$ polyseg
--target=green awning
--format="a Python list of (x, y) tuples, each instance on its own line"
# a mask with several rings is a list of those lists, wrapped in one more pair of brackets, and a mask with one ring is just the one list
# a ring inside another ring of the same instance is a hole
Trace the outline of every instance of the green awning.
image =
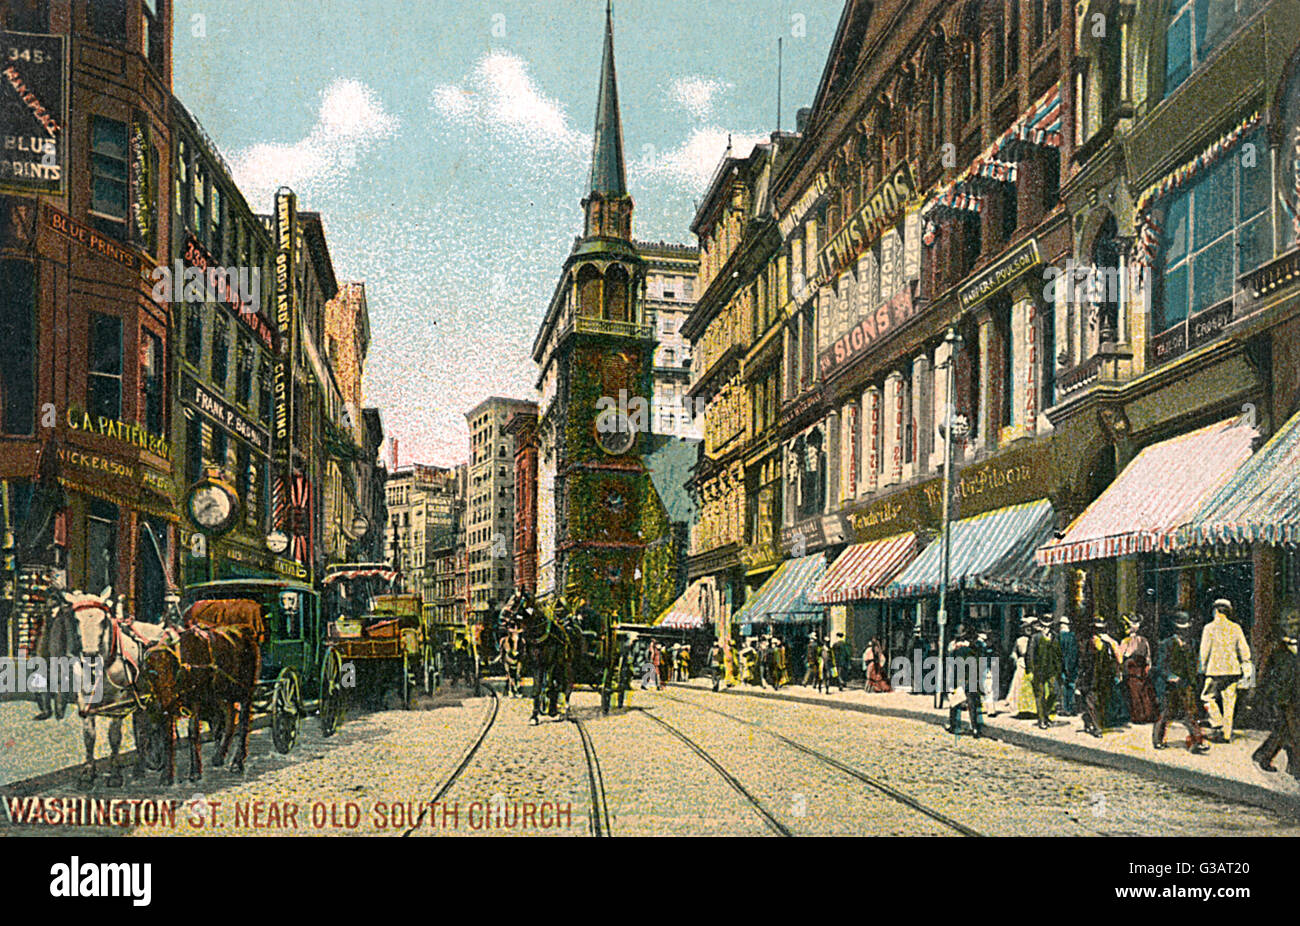
[(824, 611), (823, 606), (811, 603), (808, 599), (809, 594), (827, 569), (824, 553), (818, 553), (786, 560), (749, 601), (744, 604), (732, 617), (733, 623), (742, 624), (765, 623), (797, 623), (820, 619)]
[(1185, 543), (1204, 545), (1233, 543), (1300, 544), (1300, 412), (1281, 427), (1261, 449), (1243, 463), (1231, 479), (1209, 498), (1181, 533)]

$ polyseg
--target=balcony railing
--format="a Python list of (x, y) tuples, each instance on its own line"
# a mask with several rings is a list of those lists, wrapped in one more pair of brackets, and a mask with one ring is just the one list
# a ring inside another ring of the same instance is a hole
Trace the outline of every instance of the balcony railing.
[(1057, 398), (1058, 402), (1098, 381), (1115, 381), (1120, 377), (1119, 362), (1132, 359), (1132, 354), (1118, 349), (1113, 343), (1106, 342), (1100, 345), (1095, 354), (1073, 367), (1059, 373), (1056, 384)]
[(653, 329), (651, 325), (613, 320), (594, 318), (586, 316), (577, 316), (573, 324), (574, 330), (578, 333), (601, 335), (641, 340), (648, 340), (653, 339)]

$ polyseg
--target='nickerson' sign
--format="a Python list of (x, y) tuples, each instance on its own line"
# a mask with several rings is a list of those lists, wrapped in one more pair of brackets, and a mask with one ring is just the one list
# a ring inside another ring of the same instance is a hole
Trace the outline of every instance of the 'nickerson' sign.
[(916, 194), (916, 187), (910, 164), (904, 161), (875, 188), (859, 211), (838, 230), (818, 254), (823, 280), (833, 280), (884, 232), (885, 228), (901, 217), (907, 204)]
[(67, 169), (67, 69), (64, 36), (0, 31), (0, 192), (64, 194)]

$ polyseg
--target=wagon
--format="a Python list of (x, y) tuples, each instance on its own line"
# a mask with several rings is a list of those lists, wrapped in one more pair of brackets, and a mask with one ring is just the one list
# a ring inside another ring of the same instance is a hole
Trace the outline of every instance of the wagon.
[(287, 754), (296, 742), (304, 716), (314, 708), (319, 716), (324, 736), (331, 736), (343, 719), (343, 673), (341, 657), (327, 644), (319, 594), (308, 585), (280, 579), (235, 579), (199, 583), (186, 588), (182, 602), (187, 622), (212, 626), (237, 624), (252, 627), (261, 644), (261, 669), (254, 695), (253, 710), (270, 714), (272, 739), (277, 751)]
[(389, 694), (395, 694), (404, 709), (411, 709), (415, 689), (431, 690), (436, 672), (432, 636), (425, 623), (421, 598), (417, 595), (393, 593), (398, 574), (387, 565), (362, 563), (330, 566), (323, 581), (327, 646), (348, 669), (354, 683), (350, 689), (368, 697), (376, 706), (381, 705)]

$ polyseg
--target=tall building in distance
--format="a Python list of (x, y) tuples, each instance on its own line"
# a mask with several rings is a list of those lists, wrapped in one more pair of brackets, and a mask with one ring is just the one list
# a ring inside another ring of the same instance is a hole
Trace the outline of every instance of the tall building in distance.
[(515, 438), (505, 428), (511, 416), (520, 412), (536, 414), (537, 406), (531, 401), (491, 396), (465, 414), (470, 432), (470, 458), (468, 466), (466, 538), (470, 584), (469, 608), (471, 615), (483, 615), (502, 604), (513, 593), (513, 579)]
[(468, 464), (462, 463), (454, 468), (455, 478), (455, 493), (452, 504), (450, 529), (444, 524), (432, 532), (429, 544), (429, 571), (432, 576), (431, 594), (426, 594), (424, 604), (426, 618), (438, 624), (451, 625), (464, 625), (467, 620), (469, 596), (468, 565), (465, 529), (468, 473)]
[(514, 440), (515, 498), (514, 521), (513, 579), (515, 588), (535, 595), (537, 574), (537, 499), (538, 460), (537, 412), (535, 408), (512, 413), (504, 430)]
[(458, 525), (459, 499), (463, 499), (463, 475), (458, 469), (420, 464), (398, 466), (388, 477), (385, 489), (388, 524), (388, 561), (401, 575), (402, 591), (421, 595), (428, 601), (438, 596), (433, 565), (436, 555), (454, 543)]
[(656, 344), (652, 366), (653, 388), (653, 415), (649, 425), (653, 433), (698, 441), (702, 439), (702, 420), (691, 415), (687, 397), (689, 387), (691, 360), (690, 343), (680, 331), (694, 304), (695, 281), (699, 263), (697, 247), (689, 245), (637, 242), (637, 248), (646, 263), (646, 311), (653, 327)]

